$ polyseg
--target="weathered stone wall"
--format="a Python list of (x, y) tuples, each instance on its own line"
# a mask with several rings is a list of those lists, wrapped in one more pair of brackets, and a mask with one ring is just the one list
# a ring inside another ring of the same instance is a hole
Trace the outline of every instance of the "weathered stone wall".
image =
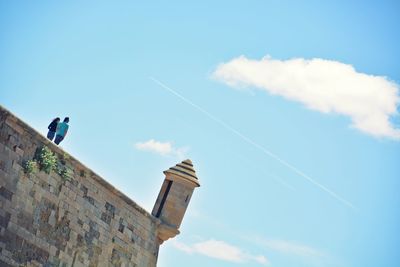
[[(70, 156), (6, 110), (0, 107), (0, 266), (156, 266), (158, 251), (157, 231), (160, 221), (154, 217), (74, 158)], [(24, 163), (34, 158), (36, 151), (46, 145), (72, 173), (72, 180), (66, 180), (54, 171), (47, 175), (43, 170), (31, 175), (24, 172)]]

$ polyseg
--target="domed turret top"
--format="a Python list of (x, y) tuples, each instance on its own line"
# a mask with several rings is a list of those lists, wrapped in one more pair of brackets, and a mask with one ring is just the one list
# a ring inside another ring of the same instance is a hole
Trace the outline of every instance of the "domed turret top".
[[(164, 172), (165, 174), (169, 173), (174, 174), (192, 181), (198, 184), (198, 178), (197, 178), (195, 170), (194, 170), (192, 161), (189, 159), (187, 159), (179, 163), (165, 171)], [(192, 180), (195, 179), (194, 181)]]

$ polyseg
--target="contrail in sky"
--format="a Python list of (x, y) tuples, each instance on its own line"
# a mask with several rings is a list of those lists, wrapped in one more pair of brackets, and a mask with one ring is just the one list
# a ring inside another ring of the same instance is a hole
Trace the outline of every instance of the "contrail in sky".
[(247, 166), (251, 166), (251, 168), (256, 169), (265, 175), (266, 175), (270, 178), (271, 178), (283, 186), (291, 190), (296, 191), (296, 190), (293, 186), (288, 183), (283, 179), (280, 177), (279, 177), (271, 172), (267, 172), (263, 169), (262, 169), (257, 165), (255, 164), (245, 157), (241, 156), (240, 154), (236, 154), (238, 158), (249, 165)]
[(270, 151), (241, 133), (237, 130), (233, 128), (223, 121), (213, 115), (174, 90), (155, 78), (148, 77), (160, 86), (204, 114), (208, 117), (236, 135), (249, 144), (253, 146), (261, 151), (265, 154), (281, 163), (283, 165), (290, 169), (295, 173), (307, 180), (311, 183), (327, 193), (336, 199), (352, 209), (356, 209), (354, 205), (334, 192), (318, 182), (306, 174), (296, 167), (289, 163)]

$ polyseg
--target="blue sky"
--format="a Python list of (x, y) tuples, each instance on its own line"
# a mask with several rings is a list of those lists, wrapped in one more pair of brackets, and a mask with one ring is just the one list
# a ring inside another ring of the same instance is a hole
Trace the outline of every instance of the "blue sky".
[(67, 116), (71, 117), (69, 134), (61, 146), (151, 212), (163, 179), (163, 171), (186, 157), (192, 159), (202, 186), (195, 193), (181, 227), (181, 235), (163, 244), (159, 256), (159, 266), (277, 266), (281, 267), (332, 266), (366, 267), (371, 266), (399, 266), (400, 184), (400, 120), (397, 114), (399, 105), (400, 59), (399, 41), (400, 7), (396, 1), (251, 1), (200, 1), (193, 3), (182, 1), (152, 1), (144, 4), (131, 1), (12, 1), (1, 1), (0, 9), (0, 103), (43, 134), (52, 118)]

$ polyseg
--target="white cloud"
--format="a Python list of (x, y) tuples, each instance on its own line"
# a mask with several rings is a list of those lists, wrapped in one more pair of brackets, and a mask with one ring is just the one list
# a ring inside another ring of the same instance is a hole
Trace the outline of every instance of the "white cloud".
[(396, 128), (390, 121), (391, 116), (398, 116), (397, 107), (400, 102), (399, 85), (382, 76), (374, 76), (358, 72), (350, 65), (335, 61), (320, 59), (316, 58), (309, 60), (298, 58), (287, 60), (277, 60), (266, 56), (260, 60), (252, 60), (241, 56), (226, 63), (220, 64), (213, 75), (216, 79), (234, 87), (252, 86), (276, 95), (282, 96), (288, 99), (300, 102), (311, 109), (326, 113), (336, 113), (350, 117), (352, 121), (352, 126), (366, 133), (379, 137), (387, 137), (400, 139), (400, 129)]
[[(207, 226), (230, 235), (236, 239), (240, 240), (245, 244), (251, 244), (251, 246), (256, 247), (267, 254), (281, 254), (286, 258), (297, 262), (301, 261), (308, 264), (310, 266), (337, 266), (336, 261), (329, 253), (320, 248), (311, 246), (302, 242), (282, 239), (274, 239), (265, 237), (260, 234), (250, 234), (246, 230), (246, 234), (238, 229), (231, 228), (231, 226), (215, 219), (198, 210), (193, 214), (189, 213), (194, 216), (195, 220), (200, 221)], [(174, 246), (179, 249), (188, 253), (195, 253), (192, 244), (191, 246), (175, 241)], [(260, 257), (261, 263), (262, 263), (264, 257), (266, 261), (264, 265), (269, 263), (268, 259), (261, 255), (257, 256), (252, 255), (253, 259)], [(195, 237), (199, 240), (203, 239), (200, 237)]]
[(284, 240), (262, 239), (258, 239), (257, 242), (258, 243), (268, 249), (282, 253), (287, 254), (295, 255), (296, 256), (300, 256), (304, 258), (317, 258), (323, 256), (324, 254), (318, 250), (309, 246), (295, 242), (291, 241)]
[(178, 249), (186, 253), (192, 254), (195, 253), (203, 255), (209, 257), (230, 262), (237, 263), (243, 263), (253, 261), (264, 265), (269, 264), (268, 260), (265, 256), (261, 255), (253, 255), (248, 253), (244, 251), (240, 248), (229, 244), (223, 241), (214, 240), (213, 238), (209, 240), (195, 243), (191, 245), (187, 245), (178, 241), (174, 241), (173, 245)]
[(135, 144), (136, 149), (144, 151), (147, 151), (155, 153), (164, 156), (175, 156), (181, 159), (185, 158), (185, 154), (187, 153), (188, 149), (187, 147), (177, 148), (175, 148), (171, 142), (160, 142), (153, 139), (143, 142), (139, 142)]
[(327, 253), (317, 248), (294, 241), (278, 239), (271, 239), (263, 238), (258, 236), (249, 240), (258, 245), (264, 248), (269, 252), (275, 252), (283, 254), (286, 258), (290, 258), (297, 262), (301, 261), (305, 263), (310, 266), (337, 266), (337, 260), (333, 258)]

